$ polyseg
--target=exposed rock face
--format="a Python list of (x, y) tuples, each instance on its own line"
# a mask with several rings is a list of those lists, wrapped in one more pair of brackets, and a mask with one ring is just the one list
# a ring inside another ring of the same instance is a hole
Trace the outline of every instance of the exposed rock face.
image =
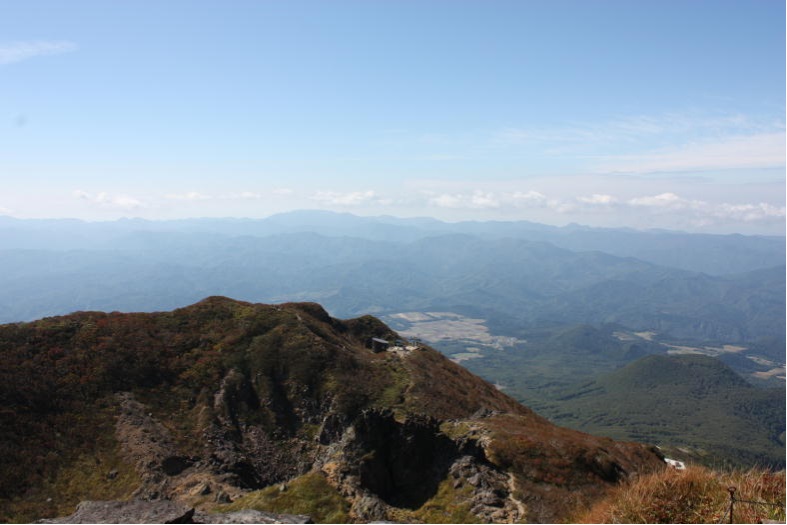
[[(216, 503), (227, 503), (243, 495), (247, 490), (283, 481), (316, 468), (351, 502), (351, 517), (358, 521), (387, 521), (395, 508), (418, 509), (435, 495), (440, 483), (448, 478), (454, 489), (469, 488), (468, 501), (471, 513), (484, 522), (510, 523), (523, 520), (554, 521), (562, 515), (554, 501), (567, 497), (581, 498), (583, 493), (603, 493), (606, 484), (613, 484), (637, 475), (638, 471), (660, 468), (662, 461), (656, 452), (634, 444), (616, 444), (611, 440), (584, 435), (565, 429), (557, 429), (550, 442), (539, 445), (540, 458), (528, 469), (489, 459), (501, 440), (509, 440), (511, 428), (501, 426), (509, 416), (496, 411), (481, 411), (466, 420), (452, 421), (453, 425), (466, 425), (464, 433), (455, 439), (441, 431), (441, 420), (427, 416), (398, 417), (390, 410), (365, 410), (353, 420), (335, 413), (326, 416), (314, 441), (307, 444), (288, 439), (289, 453), (300, 452), (303, 465), (291, 474), (276, 471), (276, 459), (260, 453), (260, 442), (270, 446), (269, 438), (256, 427), (246, 427), (234, 435), (217, 436), (222, 421), (216, 422), (204, 447), (209, 460), (178, 456), (165, 427), (146, 412), (146, 408), (127, 393), (118, 396), (123, 408), (117, 424), (118, 437), (125, 455), (135, 463), (143, 483), (135, 496), (146, 499), (171, 498), (186, 502), (210, 495)], [(544, 425), (552, 426), (539, 418), (534, 423), (514, 425), (512, 431), (532, 431), (536, 440)], [(552, 454), (561, 463), (559, 468), (543, 464)], [(224, 519), (200, 512), (195, 520)], [(245, 514), (226, 519), (257, 519), (257, 515)], [(272, 481), (264, 483), (266, 459), (272, 467), (267, 474)], [(580, 478), (547, 481), (549, 475)], [(579, 434), (585, 442), (577, 445), (570, 440)], [(518, 444), (526, 452), (534, 439)], [(246, 479), (239, 464), (248, 469)], [(614, 446), (612, 451), (600, 445)]]
[(179, 455), (169, 430), (149, 413), (144, 405), (135, 400), (133, 395), (127, 391), (116, 395), (119, 405), (119, 412), (116, 425), (116, 435), (123, 454), (129, 463), (134, 465), (143, 483), (134, 496), (143, 499), (155, 499), (167, 491), (169, 478), (178, 475), (193, 463), (192, 459)]
[(279, 524), (288, 523), (301, 524), (312, 523), (307, 515), (277, 514), (252, 510), (224, 513), (209, 513), (196, 511), (191, 507), (165, 500), (153, 501), (133, 500), (131, 501), (84, 501), (79, 504), (75, 513), (66, 517), (39, 521), (39, 523), (68, 523), (72, 524), (91, 523), (111, 523), (124, 524), (128, 523), (195, 524), (230, 524), (234, 523), (245, 524)]
[(390, 505), (414, 509), (419, 507), (434, 495), (440, 482), (445, 476), (453, 460), (459, 453), (457, 444), (446, 436), (440, 433), (438, 421), (431, 418), (410, 418), (398, 423), (391, 412), (367, 411), (354, 423), (354, 439), (349, 445), (345, 460), (357, 474), (360, 486), (376, 495)]
[[(14, 327), (6, 343), (0, 326), (0, 348), (21, 349), (0, 365), (9, 367), (9, 382), (24, 362), (58, 387), (46, 396), (28, 388), (39, 399), (31, 425), (50, 411), (58, 416), (42, 428), (63, 433), (83, 453), (90, 453), (90, 428), (62, 426), (71, 410), (76, 417), (101, 404), (116, 415), (114, 439), (119, 457), (136, 469), (141, 485), (129, 496), (161, 505), (154, 515), (136, 515), (135, 521), (156, 522), (183, 519), (189, 509), (198, 508), (188, 519), (205, 522), (220, 518), (200, 512), (244, 497), (254, 490), (281, 484), (307, 473), (317, 473), (348, 507), (348, 519), (362, 522), (395, 520), (431, 508), (461, 503), (470, 518), (487, 522), (558, 521), (571, 510), (566, 501), (586, 503), (624, 480), (664, 466), (659, 455), (645, 446), (620, 443), (558, 428), (428, 347), (410, 352), (370, 352), (365, 346), (370, 337), (397, 338), (385, 325), (371, 317), (339, 322), (315, 304), (257, 305), (213, 298), (176, 312), (152, 314), (114, 314), (86, 313)], [(115, 503), (85, 503), (69, 520), (81, 520), (87, 510), (142, 511), (143, 503), (136, 501), (125, 506)], [(51, 460), (55, 469), (58, 456), (41, 448), (26, 453), (33, 462)], [(267, 523), (260, 514), (247, 513), (230, 518)], [(50, 407), (49, 401), (67, 397), (70, 404)]]
[(191, 523), (196, 509), (181, 504), (169, 501), (161, 501), (153, 502), (138, 500), (130, 501), (84, 501), (78, 505), (75, 513), (66, 517), (49, 520), (42, 520), (41, 523), (158, 523)]
[(507, 523), (518, 522), (526, 518), (525, 506), (514, 495), (512, 489), (512, 478), (496, 469), (488, 463), (480, 461), (475, 456), (462, 456), (452, 464), (449, 472), (455, 488), (460, 488), (464, 483), (474, 488), (470, 500), (471, 512), (477, 516), (484, 522), (498, 522)]
[(484, 521), (513, 522), (525, 518), (523, 507), (515, 501), (509, 489), (509, 477), (488, 461), (483, 448), (477, 441), (465, 439), (453, 440), (440, 431), (438, 419), (423, 417), (412, 417), (399, 422), (390, 411), (370, 411), (362, 414), (355, 424), (344, 452), (346, 492), (362, 494), (353, 507), (354, 514), (360, 519), (386, 519), (391, 507), (417, 509), (436, 495), (440, 483), (449, 478), (455, 489), (466, 486), (471, 488), (471, 495), (468, 499), (472, 513)]
[(307, 524), (312, 522), (308, 515), (278, 514), (253, 510), (244, 510), (240, 511), (227, 513), (214, 513), (196, 512), (193, 518), (193, 523), (217, 524)]

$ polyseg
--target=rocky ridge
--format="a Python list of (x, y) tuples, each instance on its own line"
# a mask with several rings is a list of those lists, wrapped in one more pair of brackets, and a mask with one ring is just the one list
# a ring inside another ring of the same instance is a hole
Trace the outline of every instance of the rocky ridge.
[[(409, 345), (413, 350), (375, 353), (367, 345), (372, 336), (395, 340), (399, 336), (371, 316), (343, 322), (332, 318), (318, 305), (307, 303), (269, 306), (212, 298), (182, 310), (155, 314), (82, 313), (30, 323), (0, 327), (0, 348), (8, 368), (21, 356), (34, 362), (45, 378), (68, 370), (76, 381), (53, 381), (50, 396), (60, 396), (57, 407), (42, 399), (36, 413), (65, 436), (70, 446), (90, 455), (89, 431), (59, 416), (72, 413), (91, 413), (96, 422), (113, 421), (100, 450), (113, 454), (136, 475), (136, 482), (122, 496), (133, 501), (170, 502), (196, 511), (190, 519), (204, 521), (209, 513), (256, 509), (298, 515), (309, 500), (333, 501), (333, 517), (311, 516), (316, 521), (433, 521), (437, 519), (490, 522), (553, 521), (564, 519), (573, 506), (584, 505), (606, 493), (619, 482), (664, 467), (663, 458), (651, 447), (590, 436), (555, 426), (426, 346)], [(45, 479), (29, 476), (26, 493), (0, 499), (7, 516), (19, 508), (16, 500), (59, 514), (70, 502), (58, 502), (58, 508), (37, 503), (53, 493)], [(17, 438), (21, 451), (54, 473), (75, 466), (67, 451), (42, 457), (33, 439), (25, 445)], [(116, 481), (111, 469), (78, 496), (85, 500)], [(19, 401), (8, 404), (23, 423), (30, 414)], [(0, 436), (10, 444), (16, 438), (7, 431)], [(7, 401), (14, 401), (9, 392), (0, 391)], [(82, 504), (82, 513), (97, 504)]]

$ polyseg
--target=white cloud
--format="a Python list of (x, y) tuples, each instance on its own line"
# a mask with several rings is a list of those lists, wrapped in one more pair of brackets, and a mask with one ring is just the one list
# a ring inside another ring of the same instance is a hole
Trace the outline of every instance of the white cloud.
[(462, 195), (458, 194), (453, 195), (451, 194), (440, 194), (429, 199), (429, 203), (435, 206), (443, 208), (460, 208), (464, 207), (464, 200)]
[(583, 196), (576, 198), (579, 202), (592, 205), (609, 205), (614, 204), (618, 201), (614, 196), (606, 194), (594, 194), (589, 197)]
[(773, 221), (783, 221), (787, 215), (784, 206), (776, 206), (765, 202), (736, 204), (726, 203), (713, 203), (702, 200), (683, 198), (674, 193), (668, 192), (652, 196), (647, 196), (630, 199), (627, 204), (636, 209), (647, 209), (653, 213), (660, 214), (667, 213), (682, 214), (691, 219), (695, 225), (703, 226), (712, 225), (718, 222), (742, 221), (747, 223)]
[(252, 191), (248, 190), (214, 194), (208, 194), (195, 191), (190, 191), (179, 193), (168, 194), (164, 196), (167, 200), (186, 201), (194, 202), (211, 200), (218, 201), (223, 201), (242, 200), (247, 201), (262, 200), (266, 198), (282, 197), (294, 194), (293, 190), (286, 188), (278, 188), (266, 192)]
[(660, 207), (674, 208), (677, 207), (685, 208), (688, 202), (672, 192), (667, 192), (653, 196), (636, 197), (629, 200), (628, 203), (633, 206)]
[(170, 194), (166, 195), (166, 198), (174, 200), (192, 201), (207, 200), (211, 199), (213, 197), (194, 191), (191, 191), (180, 194)]
[(41, 56), (54, 55), (75, 51), (79, 48), (75, 43), (68, 41), (25, 41), (0, 44), (0, 65), (15, 63)]
[(243, 192), (230, 193), (223, 197), (224, 198), (234, 200), (258, 200), (263, 198), (263, 195), (261, 193), (249, 191), (241, 191)]
[(287, 196), (293, 194), (293, 190), (286, 188), (277, 188), (267, 193), (254, 191), (240, 191), (224, 193), (212, 195), (194, 191), (190, 191), (177, 194), (168, 194), (164, 197), (171, 200), (188, 201), (223, 200), (261, 200), (271, 196), (278, 197)]
[(785, 207), (762, 202), (733, 204), (724, 202), (685, 198), (674, 192), (667, 192), (631, 197), (624, 197), (607, 193), (594, 193), (576, 196), (551, 196), (535, 190), (519, 191), (504, 190), (496, 191), (466, 190), (449, 192), (424, 191), (429, 206), (456, 211), (467, 210), (493, 210), (505, 214), (513, 214), (520, 210), (529, 210), (533, 213), (542, 213), (574, 216), (576, 221), (586, 219), (591, 215), (604, 215), (610, 218), (632, 216), (642, 219), (649, 217), (653, 226), (680, 225), (702, 227), (736, 223), (765, 223), (774, 224), (785, 220)]
[(145, 207), (144, 203), (133, 197), (125, 195), (111, 195), (105, 192), (101, 192), (94, 194), (81, 190), (76, 190), (71, 193), (76, 198), (90, 202), (104, 208), (108, 208), (126, 210), (130, 210)]
[(134, 209), (142, 207), (141, 201), (132, 197), (122, 195), (113, 198), (109, 201), (112, 206), (117, 207), (123, 209)]
[(736, 205), (728, 204), (722, 204), (716, 211), (716, 216), (723, 218), (737, 220), (741, 220), (745, 222), (755, 222), (776, 219), (783, 221), (786, 215), (785, 207), (780, 207), (765, 203), (760, 203), (756, 204), (740, 204)]
[(547, 197), (542, 193), (532, 190), (526, 192), (516, 191), (511, 196), (514, 202), (525, 205), (539, 205), (544, 203), (547, 201)]
[(463, 208), (468, 209), (485, 209), (498, 208), (502, 205), (499, 198), (494, 192), (485, 192), (480, 190), (476, 190), (468, 194), (450, 194), (446, 193), (437, 195), (429, 198), (428, 202), (432, 205), (443, 208), (459, 209)]
[(785, 163), (785, 143), (787, 136), (783, 131), (750, 135), (726, 137), (720, 140), (690, 143), (682, 147), (636, 155), (608, 157), (607, 161), (597, 166), (597, 171), (606, 172), (641, 173), (702, 171), (716, 169), (742, 169), (784, 167)]
[(329, 191), (316, 191), (309, 199), (330, 205), (347, 206), (355, 206), (371, 202), (376, 202), (381, 203), (375, 191), (369, 190), (367, 191), (339, 192)]
[(563, 214), (567, 214), (576, 212), (580, 208), (576, 203), (569, 200), (555, 199), (549, 199), (546, 204), (549, 209), (558, 213)]
[(597, 195), (576, 199), (568, 199), (550, 198), (540, 192), (533, 190), (512, 192), (508, 191), (492, 192), (476, 190), (472, 192), (444, 193), (435, 195), (429, 198), (428, 204), (442, 208), (483, 210), (483, 209), (526, 208), (545, 208), (562, 214), (574, 212), (579, 208), (576, 201), (591, 204), (610, 204), (616, 202), (615, 198), (609, 195)]
[(634, 115), (596, 122), (568, 122), (561, 126), (508, 128), (492, 134), (487, 141), (490, 146), (525, 153), (532, 158), (545, 157), (571, 159), (593, 173), (682, 173), (712, 170), (778, 168), (785, 167), (786, 139), (784, 123), (740, 114), (712, 115), (687, 112), (656, 115)]
[(500, 203), (493, 193), (489, 192), (475, 191), (470, 198), (470, 206), (477, 209), (488, 208), (499, 208)]

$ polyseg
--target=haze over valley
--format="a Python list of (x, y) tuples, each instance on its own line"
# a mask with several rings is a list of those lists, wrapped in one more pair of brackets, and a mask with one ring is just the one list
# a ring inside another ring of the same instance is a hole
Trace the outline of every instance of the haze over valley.
[(784, 238), (763, 236), (702, 235), (677, 232), (603, 229), (575, 226), (556, 228), (529, 222), (474, 222), (446, 223), (431, 219), (399, 219), (301, 210), (260, 220), (224, 219), (160, 221), (125, 220), (99, 223), (0, 219), (0, 237), (4, 242), (0, 283), (5, 291), (0, 307), (0, 319), (6, 322), (25, 321), (77, 311), (159, 311), (185, 306), (214, 294), (257, 303), (319, 302), (334, 316), (346, 319), (372, 313), (404, 336), (420, 339), (539, 412), (580, 429), (692, 451), (672, 455), (713, 463), (782, 463), (779, 432), (766, 425), (774, 446), (766, 453), (712, 453), (713, 445), (694, 443), (685, 431), (665, 436), (640, 430), (624, 416), (607, 425), (583, 423), (572, 403), (574, 389), (652, 354), (676, 359), (683, 355), (701, 355), (730, 368), (755, 388), (784, 390), (785, 276)]

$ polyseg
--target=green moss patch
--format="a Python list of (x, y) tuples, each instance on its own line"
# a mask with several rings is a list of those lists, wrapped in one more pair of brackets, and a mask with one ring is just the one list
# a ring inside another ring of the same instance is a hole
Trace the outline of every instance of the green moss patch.
[(470, 500), (472, 496), (472, 487), (466, 484), (454, 489), (452, 479), (446, 479), (441, 482), (435, 495), (418, 509), (414, 510), (394, 509), (389, 517), (397, 522), (424, 523), (480, 523), (478, 517), (470, 512)]
[(315, 523), (348, 523), (349, 503), (327, 481), (323, 475), (317, 472), (311, 472), (292, 480), (286, 484), (286, 490), (282, 490), (282, 485), (274, 485), (258, 491), (252, 492), (227, 505), (220, 506), (214, 509), (217, 512), (230, 512), (248, 509), (287, 514), (308, 514)]

